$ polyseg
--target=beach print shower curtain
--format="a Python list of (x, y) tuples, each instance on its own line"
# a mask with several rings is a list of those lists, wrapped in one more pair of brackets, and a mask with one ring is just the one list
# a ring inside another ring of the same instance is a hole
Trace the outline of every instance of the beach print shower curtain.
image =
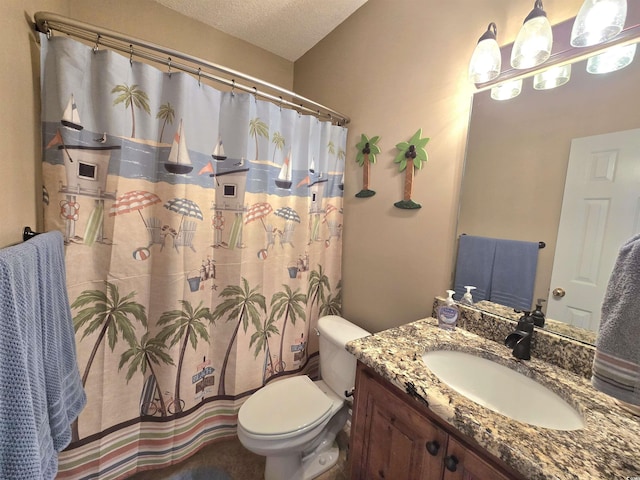
[(347, 129), (257, 99), (254, 95), (219, 91), (188, 74), (165, 71), (100, 48), (96, 49), (65, 37), (41, 37), (43, 177), (43, 204), (46, 230), (60, 230), (65, 237), (68, 288), (76, 333), (79, 367), (89, 402), (73, 427), (74, 441), (60, 457), (60, 478), (124, 478), (134, 471), (179, 461), (215, 439), (235, 435), (237, 410), (248, 395), (280, 375), (317, 374), (318, 344), (314, 329), (319, 316), (341, 312), (342, 183)]

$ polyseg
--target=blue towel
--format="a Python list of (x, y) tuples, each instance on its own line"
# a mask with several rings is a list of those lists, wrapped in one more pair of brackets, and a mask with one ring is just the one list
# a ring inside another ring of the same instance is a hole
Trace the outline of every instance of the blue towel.
[(454, 287), (455, 292), (454, 299), (460, 300), (465, 292), (464, 286), (475, 286), (476, 288), (473, 292), (473, 296), (474, 302), (484, 300), (489, 300), (491, 295), (491, 283), (497, 240), (492, 238), (483, 237), (468, 235), (462, 235), (459, 239), (455, 276)]
[(620, 250), (609, 281), (602, 305), (602, 315), (596, 342), (596, 349), (593, 367), (592, 385), (597, 389), (617, 399), (632, 405), (640, 405), (640, 350), (637, 345), (640, 334), (640, 234), (625, 243)]
[(67, 297), (64, 264), (64, 249), (62, 237), (59, 232), (41, 235), (27, 242), (0, 250), (0, 389), (0, 478), (7, 480), (31, 478), (54, 479), (57, 473), (57, 453), (70, 442), (69, 424), (84, 406), (86, 399), (80, 380), (76, 361), (72, 319)]
[(539, 242), (533, 242), (509, 240), (497, 240), (491, 285), (490, 301), (516, 309), (530, 311), (532, 306), (539, 249)]

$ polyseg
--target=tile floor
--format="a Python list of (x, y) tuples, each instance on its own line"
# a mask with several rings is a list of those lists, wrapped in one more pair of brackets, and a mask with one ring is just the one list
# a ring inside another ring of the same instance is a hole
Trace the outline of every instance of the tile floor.
[[(141, 472), (129, 477), (129, 480), (166, 480), (176, 473), (200, 466), (214, 466), (222, 469), (234, 480), (263, 480), (264, 466), (264, 457), (253, 454), (244, 448), (236, 438), (216, 442), (204, 448), (180, 464), (175, 465), (163, 469)], [(338, 443), (340, 447), (340, 455), (337, 465), (327, 472), (320, 476), (316, 480), (348, 480), (348, 468), (346, 451), (347, 439), (343, 432), (338, 437)]]

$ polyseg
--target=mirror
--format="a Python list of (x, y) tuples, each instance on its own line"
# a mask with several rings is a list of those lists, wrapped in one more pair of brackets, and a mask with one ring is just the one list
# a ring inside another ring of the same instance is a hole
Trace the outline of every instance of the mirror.
[[(572, 139), (600, 134), (640, 128), (640, 96), (636, 93), (640, 77), (640, 50), (634, 61), (624, 69), (611, 73), (597, 75), (586, 73), (586, 59), (573, 62), (570, 82), (551, 90), (534, 90), (531, 76), (524, 79), (522, 91), (518, 97), (504, 101), (492, 100), (489, 89), (474, 94), (469, 130), (465, 167), (462, 184), (457, 233), (516, 240), (543, 242), (547, 245), (539, 252), (534, 299), (548, 299), (561, 212), (567, 167)], [(562, 319), (553, 318), (544, 328), (591, 344), (595, 343), (595, 333), (564, 324)], [(483, 302), (475, 307), (517, 319), (501, 306)], [(550, 67), (545, 64), (541, 70)]]

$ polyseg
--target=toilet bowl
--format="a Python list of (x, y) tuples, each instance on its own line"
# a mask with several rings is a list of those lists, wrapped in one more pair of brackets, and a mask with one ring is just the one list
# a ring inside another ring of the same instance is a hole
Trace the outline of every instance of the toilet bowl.
[(289, 377), (269, 384), (251, 395), (241, 407), (238, 413), (238, 438), (245, 448), (255, 453), (266, 457), (265, 480), (311, 480), (331, 468), (338, 460), (338, 449), (334, 442), (336, 436), (344, 426), (349, 416), (350, 400), (349, 396), (355, 382), (356, 358), (344, 349), (348, 341), (367, 336), (371, 334), (341, 317), (331, 315), (318, 319), (319, 348), (321, 380), (313, 381), (307, 376)]

